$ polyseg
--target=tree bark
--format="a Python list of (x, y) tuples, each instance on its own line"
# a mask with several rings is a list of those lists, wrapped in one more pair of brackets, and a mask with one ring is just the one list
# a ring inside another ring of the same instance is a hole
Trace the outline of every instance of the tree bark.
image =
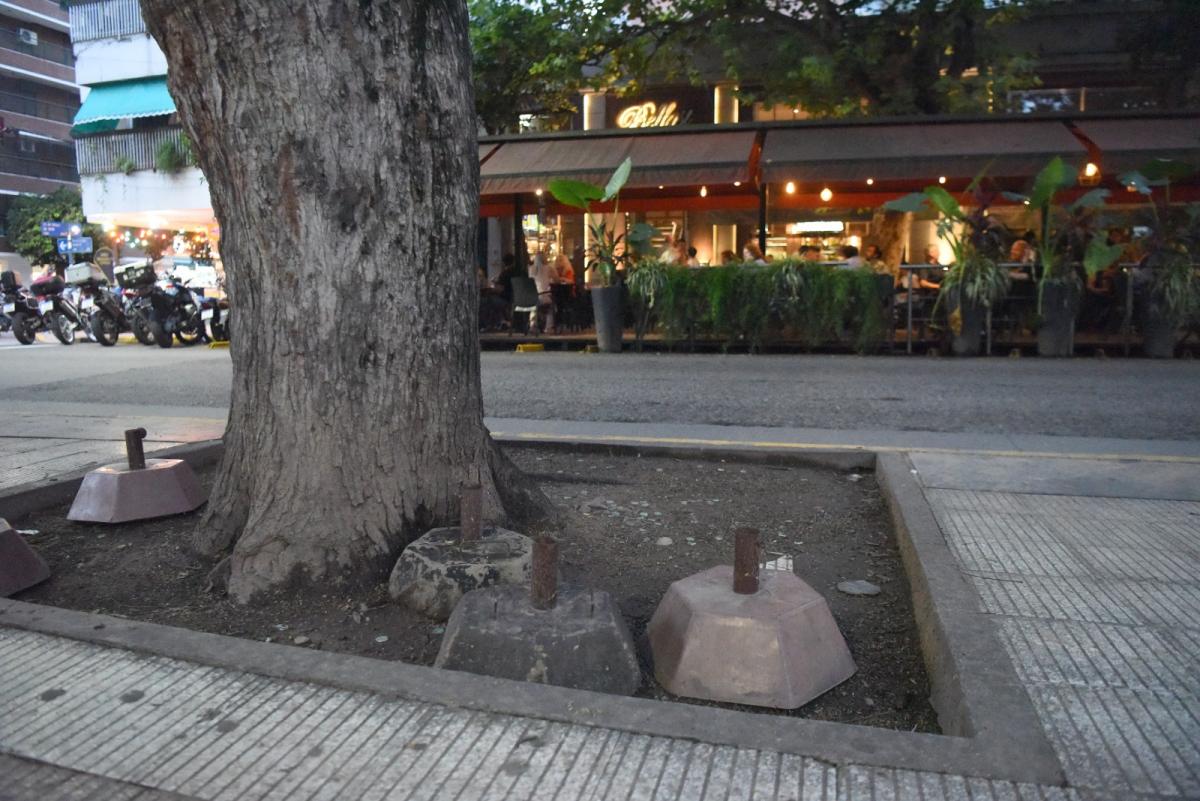
[(879, 208), (873, 214), (871, 229), (871, 239), (880, 249), (884, 261), (893, 273), (897, 274), (904, 255), (904, 249), (911, 227), (913, 214), (908, 212), (894, 212)]
[(169, 84), (211, 190), (232, 307), (233, 384), (225, 454), (194, 546), (212, 556), (232, 549), (229, 594), (245, 603), (264, 590), (313, 584), (351, 589), (374, 586), (386, 576), (403, 546), (433, 525), (455, 519), (459, 485), (476, 480), (484, 486), (485, 518), (503, 519), (506, 509), (532, 514), (549, 510), (549, 502), (498, 452), (482, 422), (474, 258), (478, 200), (478, 161), (466, 7), (462, 0), (142, 0), (143, 18), (169, 60)]

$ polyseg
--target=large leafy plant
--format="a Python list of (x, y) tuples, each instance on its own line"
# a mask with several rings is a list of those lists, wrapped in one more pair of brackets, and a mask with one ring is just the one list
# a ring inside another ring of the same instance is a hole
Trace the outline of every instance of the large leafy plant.
[[(620, 234), (601, 215), (599, 219), (588, 224), (591, 236), (586, 267), (598, 277), (600, 286), (609, 287), (615, 284), (617, 267), (633, 264), (636, 250), (646, 247), (655, 232), (654, 227), (644, 223), (638, 223), (630, 227), (626, 233)], [(590, 216), (592, 203), (614, 201), (613, 216), (619, 212), (619, 194), (631, 174), (632, 159), (626, 158), (603, 187), (586, 182), (568, 179), (556, 179), (548, 182), (548, 189), (555, 199), (567, 206), (580, 209)]]
[(991, 305), (1000, 301), (1007, 292), (1010, 280), (1007, 269), (1001, 267), (996, 258), (1004, 239), (1003, 226), (989, 216), (989, 209), (999, 196), (999, 192), (984, 186), (982, 173), (967, 187), (973, 201), (968, 212), (955, 197), (939, 185), (928, 186), (923, 190), (886, 203), (885, 208), (892, 211), (915, 213), (933, 211), (938, 215), (937, 226), (939, 237), (950, 244), (954, 262), (942, 278), (939, 300), (955, 292), (968, 302), (979, 305)]
[(1096, 228), (1096, 211), (1103, 206), (1110, 193), (1108, 189), (1093, 189), (1065, 206), (1057, 202), (1058, 193), (1075, 185), (1077, 172), (1056, 156), (1036, 175), (1029, 195), (1004, 193), (1011, 199), (1026, 203), (1038, 217), (1040, 245), (1036, 270), (1038, 285), (1038, 313), (1041, 314), (1044, 289), (1048, 283), (1079, 284), (1082, 277), (1089, 278), (1112, 264), (1121, 255), (1123, 248), (1119, 245), (1108, 245), (1102, 231)]
[(1140, 265), (1149, 269), (1149, 287), (1152, 300), (1170, 320), (1182, 320), (1200, 309), (1200, 281), (1196, 274), (1195, 264), (1200, 258), (1200, 204), (1172, 206), (1170, 200), (1171, 184), (1194, 174), (1196, 170), (1191, 165), (1174, 160), (1156, 159), (1140, 169), (1119, 176), (1118, 180), (1150, 200), (1141, 219), (1151, 232), (1142, 242), (1146, 254)]

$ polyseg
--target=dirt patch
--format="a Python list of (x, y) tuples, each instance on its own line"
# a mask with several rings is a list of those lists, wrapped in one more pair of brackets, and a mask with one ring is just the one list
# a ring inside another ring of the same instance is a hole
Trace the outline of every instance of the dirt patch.
[[(671, 581), (732, 560), (732, 530), (739, 525), (761, 529), (769, 559), (791, 558), (794, 571), (827, 599), (859, 668), (851, 679), (800, 709), (776, 714), (931, 733), (937, 731), (905, 577), (885, 505), (872, 474), (795, 466), (513, 448), (508, 451), (517, 464), (538, 479), (549, 497), (565, 510), (570, 529), (559, 532), (563, 578), (608, 591), (617, 599), (635, 637), (643, 667), (642, 697), (698, 703), (668, 695), (654, 680), (643, 631)], [(206, 590), (209, 565), (189, 557), (182, 546), (196, 523), (195, 514), (129, 525), (101, 526), (66, 522), (64, 508), (21, 519), (16, 527), (37, 530), (29, 539), (53, 568), (53, 578), (18, 599), (224, 634), (427, 665), (435, 659), (444, 627), (389, 602), (384, 584), (368, 598), (332, 594), (300, 600), (278, 595), (253, 608), (241, 607)], [(836, 590), (838, 582), (865, 578), (883, 589), (876, 597), (851, 597)], [(199, 475), (207, 491), (212, 481), (210, 471)], [(733, 707), (755, 712), (770, 712), (752, 707)]]

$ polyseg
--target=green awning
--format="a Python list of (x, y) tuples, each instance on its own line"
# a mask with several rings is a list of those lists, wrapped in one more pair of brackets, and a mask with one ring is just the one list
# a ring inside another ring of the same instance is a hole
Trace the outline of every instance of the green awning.
[(113, 129), (120, 119), (168, 115), (175, 112), (176, 106), (168, 91), (165, 76), (154, 77), (93, 85), (74, 119), (73, 135), (100, 132)]

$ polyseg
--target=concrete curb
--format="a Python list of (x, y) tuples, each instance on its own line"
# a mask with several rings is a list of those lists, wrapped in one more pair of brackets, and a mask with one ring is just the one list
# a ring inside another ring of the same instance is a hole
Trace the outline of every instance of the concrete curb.
[[(865, 469), (874, 464), (894, 518), (933, 689), (933, 702), (946, 735), (923, 734), (599, 694), (341, 654), (310, 650), (0, 599), (0, 625), (234, 670), (464, 708), (720, 744), (801, 754), (836, 764), (854, 764), (958, 774), (991, 779), (1063, 785), (1063, 772), (990, 622), (978, 612), (978, 600), (961, 575), (905, 456), (852, 453), (859, 460), (851, 464), (816, 453), (720, 450), (706, 453), (706, 449), (522, 440), (519, 445), (649, 454)], [(24, 489), (21, 497), (30, 510), (66, 501), (82, 475), (45, 487)], [(172, 448), (174, 455), (198, 466), (218, 460), (222, 446), (218, 441)]]
[[(0, 494), (0, 517), (14, 521), (26, 515), (69, 502), (74, 498), (85, 475), (96, 468), (112, 462), (95, 463), (75, 471), (58, 476), (45, 482), (35, 482), (19, 486)], [(223, 452), (223, 443), (220, 439), (179, 445), (148, 453), (148, 458), (178, 458), (188, 462), (195, 470), (219, 461)]]

